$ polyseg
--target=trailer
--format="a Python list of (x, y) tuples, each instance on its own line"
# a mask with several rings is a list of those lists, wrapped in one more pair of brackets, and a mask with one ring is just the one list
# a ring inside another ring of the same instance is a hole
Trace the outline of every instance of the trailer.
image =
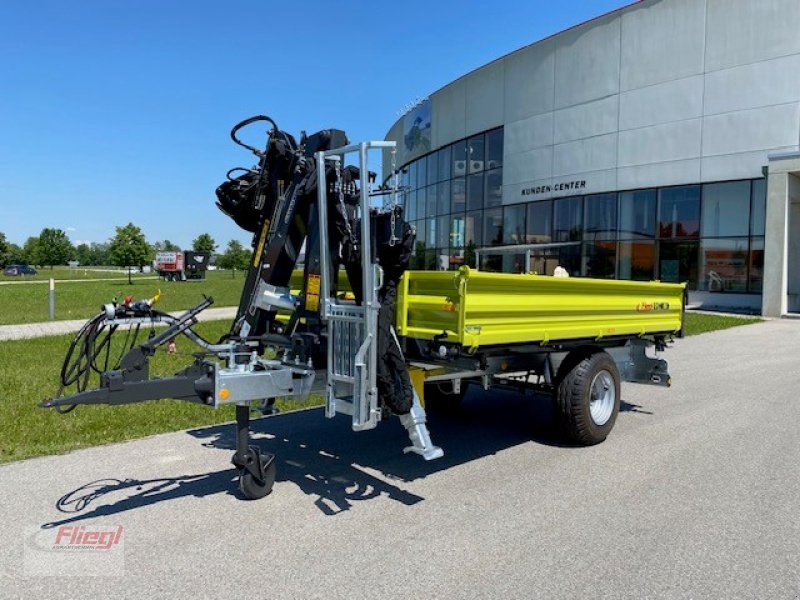
[(192, 251), (166, 251), (157, 253), (152, 268), (166, 281), (204, 280), (210, 259), (210, 253)]
[(674, 337), (682, 337), (686, 299), (686, 284), (675, 284), (480, 272), (463, 266), (456, 272), (405, 272), (398, 298), (397, 333), (405, 342), (407, 356), (419, 395), (434, 407), (450, 409), (459, 404), (469, 384), (488, 390), (496, 388), (532, 389), (552, 395), (562, 431), (572, 442), (588, 445), (603, 441), (611, 430), (620, 407), (620, 381), (666, 386), (672, 385), (666, 361), (647, 354), (648, 347), (660, 353)]
[[(343, 130), (324, 130), (296, 141), (269, 117), (259, 116), (240, 122), (231, 132), (232, 139), (258, 156), (259, 165), (251, 169), (232, 169), (217, 191), (218, 207), (252, 235), (253, 254), (237, 313), (226, 336), (212, 343), (192, 330), (198, 314), (214, 302), (208, 297), (179, 318), (157, 310), (150, 301), (108, 305), (79, 331), (64, 360), (58, 393), (40, 404), (66, 413), (80, 405), (125, 404), (172, 398), (215, 407), (236, 404), (236, 448), (231, 461), (239, 472), (239, 488), (246, 499), (262, 498), (272, 492), (276, 471), (275, 457), (250, 442), (249, 427), (252, 408), (267, 414), (277, 397), (307, 397), (315, 388), (323, 392), (326, 418), (347, 414), (353, 430), (364, 432), (395, 416), (407, 431), (410, 444), (402, 450), (434, 461), (445, 453), (431, 441), (425, 406), (455, 406), (468, 387), (533, 389), (552, 395), (561, 429), (571, 442), (586, 445), (602, 442), (612, 429), (619, 409), (621, 380), (669, 387), (671, 379), (666, 361), (658, 356), (683, 330), (686, 296), (685, 285), (485, 273), (465, 267), (449, 272), (407, 271), (414, 244), (414, 230), (402, 219), (402, 190), (394, 166), (395, 142), (377, 141), (350, 145)], [(202, 346), (193, 363), (169, 377), (150, 377), (148, 360), (179, 334)], [(264, 150), (240, 142), (236, 132), (258, 121), (272, 124)], [(375, 186), (369, 156), (386, 154), (394, 175), (385, 186)], [(120, 359), (111, 358), (111, 338), (117, 330), (127, 331)], [(302, 247), (306, 247), (302, 276), (295, 270)], [(136, 335), (143, 326), (152, 330), (141, 344)], [(158, 322), (168, 326), (159, 333), (151, 328)]]

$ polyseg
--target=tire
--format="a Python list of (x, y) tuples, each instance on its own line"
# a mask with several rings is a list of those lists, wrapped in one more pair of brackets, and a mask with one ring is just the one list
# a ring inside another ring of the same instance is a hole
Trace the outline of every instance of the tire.
[(616, 364), (610, 355), (603, 351), (588, 351), (574, 356), (568, 355), (559, 373), (555, 394), (555, 405), (557, 418), (563, 432), (570, 441), (585, 446), (597, 444), (605, 440), (613, 427), (619, 411), (620, 403), (620, 376)]
[(426, 411), (437, 414), (451, 414), (458, 411), (462, 401), (466, 394), (468, 385), (467, 381), (462, 381), (459, 392), (452, 392), (452, 384), (448, 383), (441, 384), (433, 383), (425, 385), (425, 403)]
[(247, 499), (252, 500), (260, 499), (270, 494), (273, 488), (276, 476), (276, 466), (274, 457), (262, 457), (262, 465), (267, 459), (270, 463), (263, 465), (264, 473), (264, 481), (260, 481), (245, 469), (240, 470), (239, 483), (239, 488), (241, 492)]

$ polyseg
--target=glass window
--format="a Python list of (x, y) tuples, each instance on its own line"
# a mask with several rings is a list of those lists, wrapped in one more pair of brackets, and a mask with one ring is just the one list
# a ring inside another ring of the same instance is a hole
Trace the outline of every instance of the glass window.
[(765, 179), (757, 179), (752, 182), (752, 193), (751, 224), (750, 235), (761, 236), (765, 234), (766, 201), (767, 191), (767, 183)]
[(449, 258), (449, 270), (456, 270), (465, 264), (466, 256), (464, 249), (457, 249), (451, 248)]
[(416, 162), (412, 162), (408, 167), (409, 186), (413, 189), (417, 189), (417, 167)]
[(453, 161), (452, 176), (455, 177), (467, 175), (467, 147), (465, 141), (455, 143), (452, 147), (452, 157)]
[(698, 289), (711, 292), (747, 292), (748, 238), (734, 238), (718, 239), (704, 238), (701, 243), (701, 250), (700, 265), (701, 273)]
[(741, 181), (725, 183), (703, 185), (702, 208), (702, 237), (747, 236), (749, 231), (751, 185), (750, 181)]
[(473, 137), (468, 140), (468, 167), (469, 173), (475, 173), (483, 171), (485, 167), (485, 144), (483, 135), (479, 135)]
[(452, 156), (452, 146), (448, 146), (438, 151), (438, 180), (441, 181), (449, 180), (451, 178)]
[(405, 188), (409, 188), (409, 176), (408, 167), (406, 167), (401, 170), (400, 175), (400, 185)]
[(587, 277), (609, 279), (614, 279), (616, 275), (616, 242), (612, 241), (595, 241), (583, 243), (583, 274)]
[(416, 161), (417, 165), (417, 185), (419, 188), (423, 187), (427, 185), (427, 158), (422, 158)]
[(657, 194), (656, 190), (640, 190), (642, 191), (625, 192), (620, 194), (619, 219), (619, 239), (653, 238), (655, 234), (656, 208)]
[(503, 240), (502, 227), (503, 223), (502, 208), (498, 208), (488, 209), (484, 211), (484, 223), (483, 227), (484, 239), (484, 245), (491, 246), (501, 245)]
[(764, 250), (764, 246), (765, 242), (763, 237), (751, 238), (750, 244), (749, 265), (749, 292), (761, 293), (763, 289)]
[(416, 239), (417, 243), (422, 243), (424, 247), (426, 240), (426, 220), (419, 220), (415, 222), (416, 234)]
[(605, 240), (616, 239), (617, 235), (617, 193), (608, 193), (604, 194), (590, 195), (585, 197), (585, 218), (584, 239), (589, 240), (593, 239), (598, 240)]
[(655, 241), (643, 240), (641, 241), (623, 241), (619, 243), (618, 260), (618, 278), (623, 279), (641, 281), (652, 281), (655, 277)]
[(447, 252), (449, 256), (450, 221), (450, 217), (447, 215), (437, 217), (437, 222), (436, 229), (437, 233), (436, 244), (437, 248), (447, 249)]
[(531, 262), (530, 266), (531, 272), (535, 274), (553, 276), (556, 267), (560, 264), (560, 256), (558, 248), (548, 247), (550, 248), (536, 248), (530, 250)]
[(404, 214), (404, 219), (409, 222), (417, 220), (416, 192), (408, 192), (404, 195), (405, 199)]
[(581, 276), (581, 244), (573, 244), (566, 246), (557, 247), (558, 261), (558, 265), (566, 269), (570, 276), (577, 277)]
[(454, 214), (450, 216), (449, 238), (450, 248), (463, 248), (465, 245), (465, 217), (464, 212), (460, 214)]
[(552, 200), (534, 202), (527, 205), (526, 243), (546, 243), (552, 241)]
[[(410, 268), (416, 270), (425, 270), (425, 244), (417, 238), (414, 247), (414, 252), (410, 260)], [(417, 229), (418, 234), (421, 229)]]
[(659, 246), (659, 271), (658, 276), (661, 281), (675, 283), (688, 282), (690, 290), (697, 290), (698, 260), (698, 242), (691, 241), (689, 242), (661, 242)]
[(502, 272), (503, 268), (502, 255), (494, 254), (495, 255), (481, 253), (480, 258), (481, 263), (479, 267), (479, 270), (491, 272)]
[(466, 179), (463, 177), (451, 180), (451, 213), (463, 212), (466, 208)]
[(526, 206), (522, 204), (503, 207), (503, 244), (509, 245), (523, 243), (525, 239), (525, 228)]
[(505, 273), (514, 273), (518, 274), (525, 273), (525, 254), (502, 254), (502, 271)]
[(427, 218), (435, 217), (438, 213), (437, 200), (438, 202), (437, 193), (437, 186), (428, 186), (430, 187), (425, 188), (424, 192), (426, 196), (426, 212), (424, 216)]
[(465, 238), (467, 247), (477, 248), (482, 246), (482, 219), (483, 221), (482, 211), (474, 211), (466, 213), (465, 230)]
[(467, 210), (475, 210), (483, 208), (484, 180), (483, 174), (475, 174), (469, 176), (467, 179)]
[(496, 169), (485, 174), (486, 185), (485, 202), (485, 207), (489, 208), (502, 205), (502, 169)]
[(700, 186), (681, 187), (660, 189), (659, 228), (659, 234), (661, 238), (696, 238), (699, 234), (700, 204)]
[(471, 268), (477, 268), (477, 258), (475, 246), (473, 244), (472, 246), (468, 245), (463, 252), (464, 256), (463, 259), (463, 263)]
[(429, 185), (437, 183), (438, 179), (438, 154), (439, 153), (435, 152), (428, 155), (427, 160), (427, 184)]
[(437, 214), (449, 214), (451, 211), (451, 185), (450, 181), (440, 182), (436, 187), (437, 199), (436, 203), (437, 209)]
[(503, 129), (501, 128), (488, 132), (486, 135), (486, 169), (494, 169), (502, 166), (503, 154)]
[(439, 260), (438, 251), (434, 248), (426, 248), (425, 255), (425, 270), (438, 270), (439, 264)]
[(553, 240), (557, 242), (575, 241), (581, 239), (582, 225), (582, 216), (583, 203), (581, 197), (572, 197), (559, 199), (554, 201), (553, 232)]
[(426, 248), (430, 249), (436, 247), (437, 235), (437, 219), (429, 217), (424, 221), (426, 230)]

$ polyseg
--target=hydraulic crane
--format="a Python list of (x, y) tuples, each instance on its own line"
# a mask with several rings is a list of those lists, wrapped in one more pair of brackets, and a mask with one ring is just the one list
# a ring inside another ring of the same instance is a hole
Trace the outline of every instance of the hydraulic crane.
[[(231, 461), (239, 471), (240, 490), (248, 498), (259, 498), (271, 493), (276, 474), (275, 459), (250, 443), (250, 410), (255, 402), (266, 413), (278, 397), (309, 395), (319, 366), (325, 365), (326, 417), (342, 413), (351, 415), (353, 430), (372, 429), (382, 420), (396, 413), (409, 433), (411, 444), (405, 449), (429, 460), (442, 456), (442, 450), (432, 444), (426, 425), (426, 416), (411, 382), (394, 326), (397, 285), (408, 264), (415, 236), (403, 219), (396, 176), (385, 186), (377, 186), (368, 165), (370, 154), (395, 153), (395, 142), (368, 142), (350, 146), (344, 130), (328, 129), (296, 139), (267, 116), (255, 116), (239, 123), (231, 131), (232, 140), (258, 157), (256, 167), (231, 169), (216, 191), (218, 207), (253, 236), (253, 251), (238, 310), (229, 332), (213, 344), (192, 330), (198, 314), (214, 302), (208, 298), (178, 318), (157, 310), (149, 301), (108, 304), (76, 335), (65, 358), (58, 394), (40, 404), (66, 413), (81, 404), (128, 404), (171, 397), (214, 407), (236, 404), (236, 450)], [(185, 335), (204, 348), (191, 365), (170, 377), (149, 377), (149, 358), (178, 335)], [(258, 122), (270, 124), (264, 149), (241, 142), (239, 131)], [(288, 285), (305, 246), (302, 290), (295, 296)], [(116, 331), (127, 331), (121, 358), (112, 361), (112, 339)], [(159, 322), (167, 328), (138, 344), (139, 329)], [(346, 299), (337, 293), (340, 276), (347, 276), (354, 298)], [(355, 154), (357, 165), (344, 164)], [(89, 388), (96, 377), (100, 384)]]

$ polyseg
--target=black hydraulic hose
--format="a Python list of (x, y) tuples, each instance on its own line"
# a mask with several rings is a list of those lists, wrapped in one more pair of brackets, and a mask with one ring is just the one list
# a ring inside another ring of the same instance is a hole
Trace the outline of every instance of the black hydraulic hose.
[(265, 152), (243, 142), (235, 135), (243, 128), (251, 124), (258, 122), (268, 122), (273, 126), (273, 131), (277, 132), (279, 130), (277, 124), (270, 117), (263, 115), (258, 115), (244, 120), (233, 127), (230, 133), (231, 139), (237, 144), (249, 150), (257, 156), (262, 157), (264, 156)]
[(239, 171), (250, 174), (258, 174), (258, 171), (252, 169), (248, 169), (243, 167), (236, 167), (227, 171), (226, 175), (226, 179), (232, 182), (235, 182), (237, 178), (233, 177), (232, 174)]

